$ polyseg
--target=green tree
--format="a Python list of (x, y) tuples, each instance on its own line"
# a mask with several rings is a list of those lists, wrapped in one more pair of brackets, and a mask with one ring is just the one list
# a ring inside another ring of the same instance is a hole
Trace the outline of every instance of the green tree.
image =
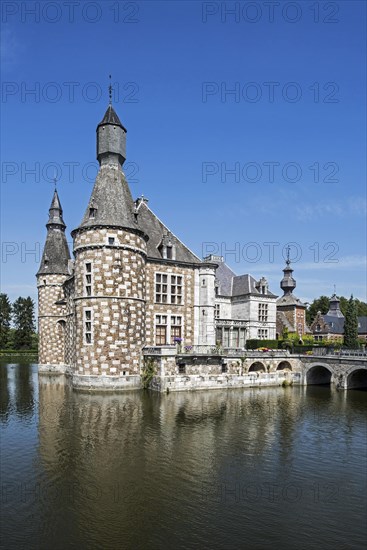
[(309, 327), (320, 310), (322, 314), (328, 313), (330, 300), (327, 296), (323, 295), (313, 301), (309, 306), (306, 311), (306, 321)]
[(357, 316), (367, 316), (367, 304), (364, 302), (357, 299), (355, 299), (357, 310)]
[(344, 329), (344, 345), (345, 347), (354, 349), (359, 347), (358, 336), (358, 327), (357, 308), (352, 295), (348, 303), (348, 305), (345, 316)]
[(9, 335), (11, 319), (12, 311), (12, 307), (9, 299), (7, 295), (1, 292), (0, 297), (0, 349), (4, 349), (7, 345), (9, 340)]
[(31, 349), (32, 345), (32, 336), (35, 332), (34, 303), (30, 297), (24, 298), (20, 297), (13, 303), (13, 319), (15, 331), (14, 340), (14, 349)]

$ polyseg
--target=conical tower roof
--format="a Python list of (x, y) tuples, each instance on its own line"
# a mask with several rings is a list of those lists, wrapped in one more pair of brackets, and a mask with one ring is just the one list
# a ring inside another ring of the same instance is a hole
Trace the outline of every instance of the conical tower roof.
[(140, 229), (135, 210), (135, 205), (127, 182), (125, 176), (120, 167), (107, 164), (100, 167), (88, 205), (82, 221), (78, 229), (95, 226), (116, 226), (136, 230)]
[(49, 227), (51, 225), (59, 225), (66, 228), (63, 218), (63, 212), (58, 194), (56, 189), (55, 189), (51, 204), (49, 211), (49, 220), (45, 227)]
[(68, 265), (70, 258), (70, 253), (65, 234), (65, 230), (66, 226), (62, 216), (63, 212), (57, 191), (55, 190), (49, 211), (49, 219), (46, 225), (47, 229), (47, 235), (40, 266), (37, 275), (56, 274), (69, 274)]
[(125, 130), (125, 132), (127, 132), (126, 128), (123, 126), (119, 118), (112, 105), (113, 104), (109, 104), (109, 105), (102, 120), (98, 125), (97, 128), (102, 125), (110, 124), (112, 125), (119, 126)]

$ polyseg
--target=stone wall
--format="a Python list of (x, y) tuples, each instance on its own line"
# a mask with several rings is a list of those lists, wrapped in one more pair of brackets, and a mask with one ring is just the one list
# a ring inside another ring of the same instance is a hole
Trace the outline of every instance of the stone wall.
[(66, 310), (65, 305), (55, 303), (63, 297), (63, 291), (62, 286), (67, 276), (59, 274), (50, 274), (48, 275), (41, 275), (37, 277), (38, 299), (38, 308), (39, 358), (40, 369), (44, 365), (47, 371), (52, 366), (62, 370), (65, 363), (65, 338)]
[(175, 355), (175, 351), (167, 348), (159, 355), (149, 356), (156, 364), (156, 375), (151, 382), (151, 388), (158, 391), (184, 391), (206, 389), (219, 389), (227, 387), (251, 387), (299, 384), (303, 383), (302, 368), (302, 362), (296, 358), (264, 356), (245, 358), (246, 357), (205, 356)]
[[(141, 351), (145, 338), (145, 276), (146, 242), (138, 233), (112, 228), (92, 228), (87, 230), (77, 232), (75, 236), (74, 249), (76, 255), (75, 266), (75, 347), (76, 351), (75, 364), (75, 373), (79, 376), (140, 376), (140, 368)], [(92, 275), (90, 296), (86, 291), (86, 263), (92, 263)], [(91, 337), (89, 342), (86, 335), (86, 324), (88, 320), (85, 312), (90, 310), (91, 322)], [(114, 239), (114, 244), (108, 244), (110, 239)]]
[[(185, 266), (160, 263), (149, 260), (146, 266), (146, 322), (145, 343), (148, 347), (156, 345), (155, 336), (155, 315), (182, 316), (182, 337), (184, 345), (193, 345), (194, 335), (194, 268)], [(156, 303), (155, 278), (156, 273), (179, 275), (183, 275), (183, 288), (182, 305), (177, 305), (168, 303), (164, 304)], [(170, 339), (169, 330), (169, 325), (167, 328), (167, 338)]]

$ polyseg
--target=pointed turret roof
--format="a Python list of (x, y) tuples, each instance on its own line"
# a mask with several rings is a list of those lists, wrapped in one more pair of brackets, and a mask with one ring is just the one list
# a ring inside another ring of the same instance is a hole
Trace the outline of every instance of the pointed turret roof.
[(55, 189), (51, 204), (49, 211), (49, 220), (45, 227), (49, 227), (51, 225), (58, 225), (66, 228), (63, 218), (63, 212), (58, 194), (56, 189)]
[(46, 241), (39, 270), (36, 275), (57, 274), (69, 275), (68, 264), (70, 257), (70, 253), (65, 234), (65, 230), (66, 226), (62, 216), (63, 212), (57, 191), (55, 189), (49, 212), (49, 219), (46, 225), (47, 229), (47, 234)]
[(110, 124), (112, 125), (119, 126), (125, 130), (126, 133), (126, 129), (122, 124), (119, 118), (112, 105), (113, 104), (109, 104), (109, 105), (102, 120), (98, 125), (97, 128), (102, 125)]

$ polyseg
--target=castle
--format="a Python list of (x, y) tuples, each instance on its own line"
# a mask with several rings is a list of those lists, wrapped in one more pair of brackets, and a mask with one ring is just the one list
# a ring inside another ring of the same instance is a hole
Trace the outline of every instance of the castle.
[(102, 387), (112, 378), (116, 387), (128, 380), (128, 387), (140, 387), (143, 349), (147, 347), (182, 346), (216, 346), (244, 349), (247, 338), (274, 339), (280, 330), (277, 326), (290, 325), (301, 335), (306, 331), (305, 306), (291, 294), (295, 285), (288, 259), (281, 286), (284, 292), (283, 303), (271, 292), (264, 277), (257, 281), (249, 275), (236, 276), (219, 256), (209, 256), (202, 260), (180, 241), (149, 208), (147, 198), (141, 197), (134, 201), (122, 168), (126, 158), (126, 130), (110, 103), (102, 120), (97, 127), (97, 157), (100, 167), (88, 205), (80, 225), (72, 231), (74, 260), (71, 256), (66, 239), (62, 208), (56, 188), (50, 206), (46, 241), (37, 277), (39, 316), (39, 370), (48, 372), (71, 373), (76, 386), (87, 379), (91, 386)]

